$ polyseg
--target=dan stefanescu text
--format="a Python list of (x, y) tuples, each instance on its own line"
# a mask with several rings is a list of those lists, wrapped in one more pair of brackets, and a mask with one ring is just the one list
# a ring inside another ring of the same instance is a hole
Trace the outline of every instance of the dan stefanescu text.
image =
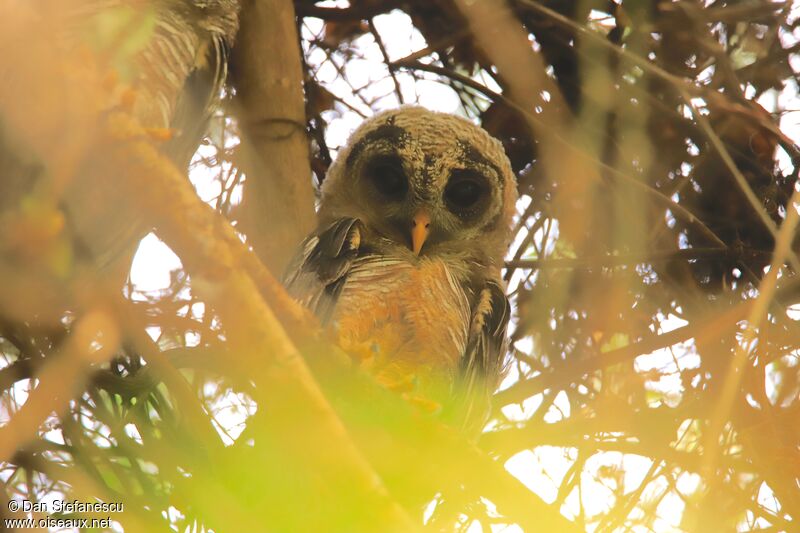
[(33, 502), (29, 500), (16, 501), (15, 509), (11, 508), (14, 501), (9, 502), (9, 507), (12, 512), (57, 513), (115, 513), (124, 511), (124, 502), (85, 502), (77, 500), (60, 500), (56, 499), (49, 502)]

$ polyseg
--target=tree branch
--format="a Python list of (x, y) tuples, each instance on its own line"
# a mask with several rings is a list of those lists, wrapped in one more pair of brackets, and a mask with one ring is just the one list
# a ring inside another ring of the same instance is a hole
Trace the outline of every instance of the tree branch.
[(281, 276), (299, 243), (315, 226), (314, 200), (303, 94), (303, 75), (300, 58), (300, 50), (292, 2), (288, 0), (248, 0), (243, 3), (240, 29), (232, 60), (232, 82), (235, 89), (234, 109), (242, 134), (242, 163), (246, 176), (242, 204), (243, 229), (257, 254), (273, 273)]

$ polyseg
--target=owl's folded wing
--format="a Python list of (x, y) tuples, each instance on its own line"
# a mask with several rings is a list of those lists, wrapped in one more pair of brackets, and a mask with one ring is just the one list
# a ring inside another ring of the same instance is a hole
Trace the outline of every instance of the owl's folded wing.
[(360, 221), (354, 218), (342, 218), (334, 222), (327, 227), (312, 234), (303, 241), (298, 252), (287, 269), (283, 282), (290, 294), (315, 313), (323, 324), (327, 324), (354, 260), (359, 256), (363, 227)]
[(487, 280), (477, 291), (477, 297), (473, 306), (467, 347), (463, 356), (454, 389), (456, 409), (462, 411), (459, 415), (463, 424), (477, 426), (472, 429), (480, 431), (488, 414), (490, 397), (503, 375), (505, 367), (504, 363), (508, 342), (506, 334), (510, 316), (510, 307), (509, 302), (501, 286), (493, 280)]

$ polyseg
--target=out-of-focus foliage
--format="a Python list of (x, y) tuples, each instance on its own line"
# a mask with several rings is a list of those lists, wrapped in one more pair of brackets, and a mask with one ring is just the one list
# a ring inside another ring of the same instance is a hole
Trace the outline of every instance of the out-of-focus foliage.
[[(513, 23), (529, 36), (531, 53), (540, 55), (555, 92), (531, 95), (531, 109), (520, 105), (514, 72), (498, 69), (471, 29), (468, 6), (447, 0), (320, 2), (297, 0), (312, 168), (318, 184), (352, 126), (377, 110), (414, 102), (473, 118), (503, 142), (520, 181), (519, 217), (505, 272), (515, 313), (508, 377), (496, 396), (493, 416), (475, 447), (349, 367), (277, 291), (269, 278), (217, 218), (177, 194), (170, 165), (153, 154), (169, 147), (152, 128), (138, 129), (135, 96), (124, 85), (159, 26), (151, 10), (96, 12), (89, 41), (120, 51), (108, 58), (90, 47), (55, 56), (35, 40), (47, 31), (8, 31), (3, 40), (31, 45), (30, 61), (15, 53), (0, 62), (0, 70), (16, 73), (21, 82), (2, 85), (0, 220), (0, 517), (6, 517), (8, 499), (43, 500), (56, 497), (125, 502), (125, 513), (111, 516), (125, 531), (212, 528), (216, 531), (408, 531), (423, 523), (431, 530), (533, 530), (648, 531), (794, 530), (800, 518), (800, 302), (796, 196), (800, 153), (795, 143), (800, 12), (788, 3), (760, 1), (508, 1)], [(69, 215), (69, 185), (92, 173), (111, 181), (118, 171), (121, 191), (100, 190), (95, 201), (136, 206), (180, 260), (158, 291), (144, 291), (135, 276), (122, 288), (113, 274), (99, 273)], [(224, 107), (217, 112), (189, 170), (198, 194), (217, 212), (236, 222), (243, 181), (238, 125)], [(219, 9), (225, 24), (236, 18), (234, 4), (196, 1), (190, 10)], [(572, 157), (548, 163), (547, 133)], [(181, 11), (182, 2), (153, 2), (153, 6)], [(564, 125), (546, 122), (553, 113), (565, 118)], [(227, 90), (224, 103), (236, 103), (235, 91)], [(102, 33), (123, 27), (116, 40)]]

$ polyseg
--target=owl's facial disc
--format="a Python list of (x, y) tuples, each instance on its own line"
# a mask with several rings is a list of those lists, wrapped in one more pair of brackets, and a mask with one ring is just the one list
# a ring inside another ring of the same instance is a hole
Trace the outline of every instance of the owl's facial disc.
[(515, 176), (499, 142), (466, 119), (421, 108), (407, 106), (381, 113), (366, 121), (355, 131), (348, 144), (331, 167), (323, 184), (319, 218), (326, 223), (342, 217), (359, 218), (369, 230), (365, 238), (378, 252), (425, 256), (469, 258), (477, 263), (497, 266), (501, 264), (510, 232), (517, 196)]

